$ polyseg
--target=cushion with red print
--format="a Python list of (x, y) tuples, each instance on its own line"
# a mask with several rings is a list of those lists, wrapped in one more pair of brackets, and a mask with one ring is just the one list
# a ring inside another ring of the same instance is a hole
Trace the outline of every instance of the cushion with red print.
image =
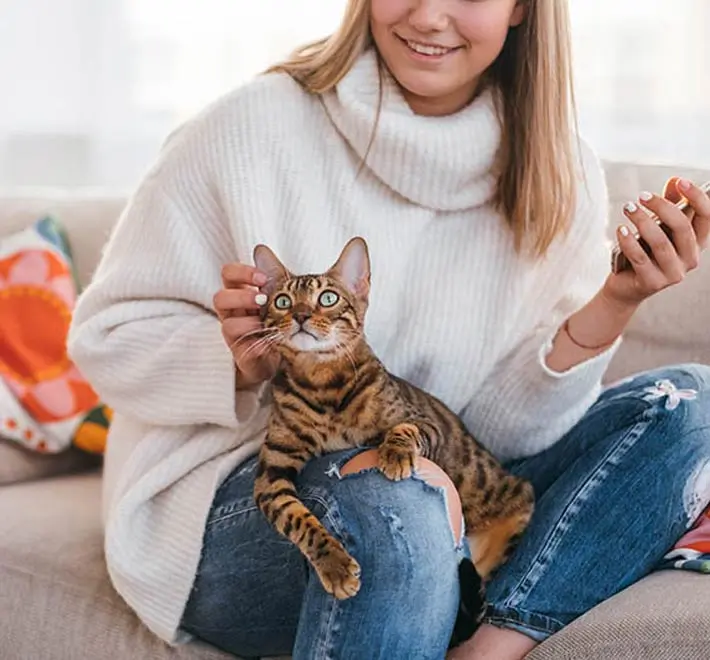
[(676, 568), (710, 574), (710, 507), (698, 519), (693, 526), (677, 543), (674, 547), (664, 558), (661, 564), (661, 568)]
[(100, 402), (96, 394), (67, 356), (66, 339), (79, 288), (68, 242), (60, 224), (52, 218), (44, 218), (24, 230), (0, 239), (0, 437), (19, 444), (27, 450), (44, 453), (60, 453), (73, 446), (92, 453), (102, 453), (112, 412)]

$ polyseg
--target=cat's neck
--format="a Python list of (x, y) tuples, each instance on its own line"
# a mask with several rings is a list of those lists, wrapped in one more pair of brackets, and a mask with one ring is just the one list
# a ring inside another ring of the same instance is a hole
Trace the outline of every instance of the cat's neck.
[(363, 337), (349, 347), (349, 350), (330, 355), (317, 355), (305, 352), (297, 354), (282, 364), (282, 372), (293, 380), (299, 383), (306, 384), (315, 391), (327, 388), (335, 381), (342, 383), (356, 379), (358, 374), (364, 366), (376, 359), (371, 349)]

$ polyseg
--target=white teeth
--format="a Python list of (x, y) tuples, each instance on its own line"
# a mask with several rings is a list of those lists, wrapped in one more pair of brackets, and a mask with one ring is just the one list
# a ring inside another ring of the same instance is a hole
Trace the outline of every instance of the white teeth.
[(422, 45), (408, 40), (406, 42), (409, 48), (413, 50), (418, 53), (426, 55), (435, 56), (445, 55), (445, 54), (449, 53), (452, 49), (440, 47)]

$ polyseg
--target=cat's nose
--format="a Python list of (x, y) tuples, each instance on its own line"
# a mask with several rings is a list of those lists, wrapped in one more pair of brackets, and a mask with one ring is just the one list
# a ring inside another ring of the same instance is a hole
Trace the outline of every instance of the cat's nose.
[(300, 305), (296, 305), (292, 312), (292, 317), (299, 325), (303, 325), (307, 320), (311, 318), (312, 314), (311, 310), (308, 307)]

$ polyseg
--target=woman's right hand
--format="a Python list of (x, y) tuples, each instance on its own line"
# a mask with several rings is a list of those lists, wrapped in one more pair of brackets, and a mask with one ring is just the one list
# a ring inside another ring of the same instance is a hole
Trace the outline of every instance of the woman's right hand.
[(259, 313), (260, 306), (266, 302), (264, 294), (259, 293), (258, 287), (264, 285), (267, 280), (266, 276), (255, 268), (246, 264), (232, 263), (223, 267), (221, 275), (224, 287), (214, 296), (214, 307), (222, 325), (222, 334), (233, 355), (237, 370), (236, 385), (237, 389), (245, 389), (269, 379), (273, 376), (278, 366), (279, 358), (273, 351), (268, 350), (269, 344), (264, 341), (263, 325)]

